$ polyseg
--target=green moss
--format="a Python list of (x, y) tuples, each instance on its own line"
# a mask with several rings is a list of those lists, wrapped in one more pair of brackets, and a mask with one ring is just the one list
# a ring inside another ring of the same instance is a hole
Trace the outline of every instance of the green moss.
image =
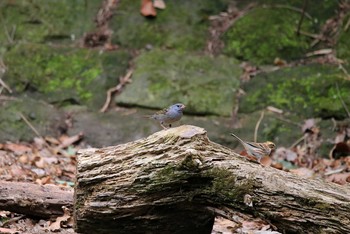
[(206, 172), (204, 176), (206, 176), (213, 179), (211, 186), (206, 189), (205, 193), (209, 193), (211, 195), (215, 195), (212, 197), (217, 197), (217, 199), (226, 199), (232, 201), (236, 201), (243, 202), (244, 198), (244, 195), (253, 192), (254, 182), (253, 180), (245, 179), (244, 182), (238, 180), (236, 176), (229, 171), (221, 168), (214, 168)]
[(347, 99), (350, 86), (350, 82), (344, 78), (344, 74), (335, 67), (324, 65), (310, 65), (291, 68), (287, 68), (267, 74), (258, 75), (249, 85), (244, 87), (248, 95), (242, 98), (240, 111), (247, 113), (258, 110), (270, 105), (284, 110), (299, 114), (306, 117), (316, 117), (327, 118), (329, 117), (344, 118), (346, 113), (341, 103), (336, 87), (336, 82), (340, 90), (340, 95), (347, 104), (350, 105), (350, 100)]
[(150, 52), (144, 53), (135, 60), (136, 67), (133, 76), (133, 83), (116, 99), (119, 104), (146, 106), (156, 108), (163, 108), (173, 103), (182, 102), (186, 105), (186, 112), (202, 114), (214, 114), (226, 116), (230, 116), (234, 100), (234, 95), (239, 86), (239, 78), (241, 71), (235, 60), (222, 56), (215, 58), (176, 51), (164, 51), (156, 49)]
[[(226, 54), (239, 58), (252, 61), (259, 64), (268, 63), (272, 63), (276, 57), (289, 60), (296, 59), (303, 55), (309, 46), (309, 38), (302, 36), (297, 37), (295, 32), (300, 15), (292, 11), (286, 14), (285, 9), (257, 8), (239, 20), (224, 34), (223, 38), (226, 44), (224, 50)], [(312, 32), (311, 28), (312, 24), (308, 19), (305, 19), (301, 29), (305, 31)]]
[(157, 10), (157, 17), (152, 19), (147, 18), (142, 16), (139, 11), (140, 7), (140, 1), (135, 0), (129, 1), (121, 1), (118, 7), (117, 14), (111, 25), (114, 31), (114, 40), (116, 43), (129, 48), (140, 48), (144, 47), (148, 44), (158, 47), (159, 46), (170, 48), (175, 48), (182, 51), (189, 50), (202, 50), (205, 46), (209, 22), (208, 17), (213, 14), (216, 14), (226, 9), (229, 0), (223, 0), (216, 1), (208, 0), (195, 0), (189, 1), (185, 0), (171, 1), (166, 1), (167, 6), (165, 10)]
[(14, 37), (12, 38), (15, 42), (19, 41), (32, 42), (53, 41), (55, 40), (70, 41), (72, 37), (78, 38), (93, 27), (93, 20), (85, 20), (93, 18), (97, 10), (100, 5), (100, 1), (90, 1), (78, 0), (74, 1), (68, 0), (53, 1), (39, 0), (30, 0), (32, 1), (22, 0), (13, 1), (9, 0), (2, 0), (0, 3), (0, 19), (2, 22), (2, 27), (6, 27), (6, 30), (0, 30), (0, 42), (9, 43), (7, 33), (11, 34), (14, 31)]
[[(116, 83), (116, 77), (123, 75), (128, 65), (129, 55), (122, 51), (101, 54), (97, 51), (93, 51), (86, 49), (72, 49), (68, 47), (62, 47), (58, 48), (44, 45), (34, 44), (22, 44), (12, 48), (4, 55), (5, 64), (9, 67), (6, 77), (12, 87), (18, 92), (28, 91), (29, 90), (45, 97), (49, 102), (62, 103), (67, 99), (71, 102), (88, 104), (89, 106), (102, 105), (104, 97), (105, 90)], [(109, 67), (113, 64), (114, 68)]]
[[(337, 42), (336, 49), (337, 53), (337, 57), (347, 61), (347, 62), (345, 65), (349, 70), (350, 66), (350, 46), (348, 42), (349, 42), (350, 38), (350, 30), (345, 30), (345, 24), (341, 29), (339, 38)], [(350, 18), (350, 13), (348, 13), (343, 22), (349, 22)]]
[(10, 67), (8, 76), (12, 78), (12, 82), (15, 82), (15, 90), (22, 93), (28, 84), (32, 87), (45, 94), (52, 93), (62, 93), (75, 91), (80, 101), (85, 102), (89, 100), (92, 96), (91, 90), (85, 88), (102, 73), (102, 69), (95, 58), (95, 54), (85, 50), (68, 51), (62, 53), (55, 49), (47, 46), (31, 45), (24, 45), (13, 48), (10, 52), (6, 53), (5, 62)]

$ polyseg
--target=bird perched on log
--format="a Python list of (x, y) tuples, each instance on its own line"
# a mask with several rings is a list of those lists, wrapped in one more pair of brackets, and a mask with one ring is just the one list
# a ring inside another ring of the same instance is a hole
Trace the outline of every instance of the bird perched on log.
[(271, 153), (275, 148), (276, 147), (274, 143), (269, 141), (263, 143), (247, 142), (244, 141), (234, 134), (232, 133), (230, 134), (234, 137), (242, 144), (248, 155), (255, 157), (260, 164), (261, 157), (262, 158), (265, 156), (270, 156)]
[(159, 121), (160, 125), (165, 129), (167, 129), (166, 125), (171, 128), (171, 124), (175, 122), (180, 120), (183, 115), (183, 111), (186, 105), (179, 103), (176, 104), (172, 105), (171, 106), (156, 113), (150, 116), (146, 116), (146, 117)]

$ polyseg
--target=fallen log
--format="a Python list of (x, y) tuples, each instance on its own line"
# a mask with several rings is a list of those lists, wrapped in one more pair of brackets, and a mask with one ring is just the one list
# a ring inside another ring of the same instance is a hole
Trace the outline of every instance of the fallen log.
[[(82, 151), (78, 156), (77, 175), (74, 208), (77, 233), (210, 233), (216, 215), (221, 216), (228, 211), (239, 212), (264, 219), (276, 227), (278, 232), (315, 233), (350, 233), (350, 191), (349, 187), (328, 183), (320, 180), (304, 179), (296, 175), (268, 167), (249, 161), (227, 148), (212, 142), (208, 139), (204, 128), (186, 125), (158, 132), (146, 138), (125, 144), (99, 149), (90, 149)], [(220, 208), (225, 207), (225, 212)], [(229, 214), (224, 218), (230, 218)]]
[(62, 207), (65, 206), (68, 208), (73, 208), (73, 189), (64, 188), (54, 185), (39, 185), (31, 183), (21, 182), (14, 182), (0, 181), (0, 210), (5, 210), (33, 217), (47, 218), (60, 216), (64, 214)]

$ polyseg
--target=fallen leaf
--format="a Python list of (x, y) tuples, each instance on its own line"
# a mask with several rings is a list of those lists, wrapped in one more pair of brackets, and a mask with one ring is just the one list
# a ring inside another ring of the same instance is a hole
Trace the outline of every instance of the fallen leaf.
[(266, 156), (264, 157), (260, 160), (260, 162), (261, 164), (266, 167), (271, 166), (272, 162), (272, 159), (270, 157)]
[(31, 148), (25, 145), (12, 143), (8, 143), (7, 145), (6, 143), (4, 148), (13, 152), (18, 155), (25, 154), (23, 153), (31, 152), (32, 150)]
[(314, 171), (310, 169), (304, 167), (300, 167), (302, 168), (292, 169), (288, 170), (292, 173), (305, 178), (310, 178), (314, 175)]
[(1, 228), (0, 226), (0, 233), (7, 233), (11, 234), (14, 233), (18, 233), (16, 229), (5, 228)]
[(350, 172), (348, 173), (343, 173), (333, 174), (329, 176), (326, 180), (330, 182), (333, 182), (338, 184), (343, 185), (347, 183), (350, 183)]
[(162, 9), (162, 10), (166, 8), (166, 5), (164, 1), (162, 0), (154, 0), (153, 5), (154, 7), (158, 9)]
[(157, 14), (152, 2), (152, 0), (142, 0), (140, 13), (144, 16), (147, 17), (151, 16), (153, 17), (157, 16), (155, 15)]
[(60, 137), (61, 144), (58, 146), (57, 146), (56, 150), (62, 149), (67, 147), (80, 140), (83, 138), (83, 133), (81, 132), (78, 134), (70, 137), (64, 136)]
[(63, 226), (63, 223), (68, 222), (71, 217), (69, 209), (68, 209), (65, 207), (63, 207), (64, 212), (63, 216), (61, 216), (56, 218), (56, 221), (52, 222), (49, 226), (49, 230), (52, 231), (58, 231), (61, 227), (62, 224)]
[(315, 128), (316, 123), (315, 119), (309, 119), (305, 120), (305, 121), (302, 127), (302, 132), (305, 133), (306, 131), (310, 131), (314, 126)]
[(232, 230), (236, 228), (240, 225), (230, 220), (226, 219), (222, 217), (216, 217), (214, 223), (212, 233), (218, 233), (216, 234), (223, 233), (234, 233), (233, 231), (235, 230)]
[(45, 137), (45, 140), (50, 143), (52, 144), (59, 145), (60, 143), (60, 141), (55, 138), (51, 137)]

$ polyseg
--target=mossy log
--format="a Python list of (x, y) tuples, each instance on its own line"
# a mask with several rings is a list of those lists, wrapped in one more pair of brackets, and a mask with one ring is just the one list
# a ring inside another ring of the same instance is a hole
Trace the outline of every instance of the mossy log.
[[(209, 140), (204, 129), (193, 126), (185, 125), (178, 127), (160, 131), (146, 138), (125, 144), (99, 149), (90, 149), (80, 152), (78, 158), (77, 179), (75, 191), (75, 208), (76, 230), (80, 233), (211, 233), (214, 217), (230, 211), (243, 213), (262, 218), (277, 228), (279, 232), (316, 233), (350, 233), (350, 188), (328, 183), (320, 180), (304, 179), (296, 175), (268, 167), (264, 167), (257, 163), (249, 161), (231, 150)], [(225, 211), (221, 212), (223, 206)]]

